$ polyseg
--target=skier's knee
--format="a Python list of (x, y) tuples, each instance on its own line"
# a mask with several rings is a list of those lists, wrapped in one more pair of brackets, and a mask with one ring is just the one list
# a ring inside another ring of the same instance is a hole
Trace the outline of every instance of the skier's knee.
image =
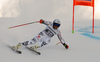
[(27, 46), (29, 42), (30, 41), (26, 41), (22, 43), (22, 45)]

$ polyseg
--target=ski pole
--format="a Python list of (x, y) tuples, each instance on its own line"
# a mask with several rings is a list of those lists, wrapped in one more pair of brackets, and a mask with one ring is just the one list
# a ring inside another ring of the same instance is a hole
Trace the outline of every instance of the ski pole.
[(58, 43), (55, 44), (57, 45), (62, 42), (58, 42)]
[(34, 21), (36, 22), (32, 22), (23, 24), (10, 27), (8, 29), (14, 28), (27, 25), (35, 23), (38, 23), (40, 21)]

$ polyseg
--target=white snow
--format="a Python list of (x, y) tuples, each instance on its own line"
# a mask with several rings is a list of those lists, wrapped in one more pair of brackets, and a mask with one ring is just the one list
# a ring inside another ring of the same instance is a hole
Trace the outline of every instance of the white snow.
[[(41, 12), (38, 12), (41, 10), (36, 10), (41, 7), (37, 6), (31, 6), (29, 5), (33, 5), (32, 4), (31, 0), (26, 6), (28, 7), (23, 7), (23, 4), (24, 6), (26, 2), (22, 4), (20, 2), (21, 7), (19, 6), (20, 8), (21, 9), (22, 7), (22, 11), (20, 10), (21, 14), (19, 17), (1, 18), (0, 19), (0, 62), (100, 62), (100, 25), (100, 21), (95, 19), (95, 33), (91, 33), (91, 28), (92, 24), (91, 19), (89, 19), (87, 18), (84, 22), (84, 20), (80, 18), (81, 21), (75, 21), (75, 32), (76, 33), (72, 34), (71, 29), (72, 18), (70, 17), (73, 15), (66, 15), (67, 13), (65, 12), (61, 14), (61, 15), (55, 11), (55, 8), (56, 9), (56, 11), (59, 6), (57, 7), (58, 4), (56, 2), (55, 4), (53, 3), (57, 8), (52, 7), (53, 5), (49, 7), (54, 10), (51, 11), (48, 7), (47, 10), (43, 8)], [(20, 49), (23, 53), (22, 54), (18, 54), (11, 50), (8, 46), (9, 45), (16, 45), (17, 43), (26, 41), (31, 39), (46, 27), (45, 25), (37, 23), (25, 26), (9, 29), (7, 28), (9, 27), (25, 23), (27, 23), (39, 20), (42, 18), (46, 20), (50, 20), (52, 21), (56, 18), (60, 18), (62, 24), (60, 28), (62, 36), (66, 42), (69, 46), (69, 49), (65, 49), (61, 44), (56, 45), (59, 41), (56, 35), (51, 39), (51, 43), (37, 50), (41, 52), (41, 55), (37, 55), (32, 52), (24, 47)], [(45, 6), (45, 4), (49, 4), (53, 1), (50, 1), (46, 3), (44, 2), (43, 6)], [(67, 12), (71, 12), (67, 14), (72, 14), (71, 11), (73, 10), (69, 9)], [(37, 1), (37, 0), (36, 1), (33, 3), (37, 3)], [(42, 4), (39, 1), (39, 5), (40, 3), (42, 6)], [(26, 12), (30, 12), (28, 13), (24, 13)], [(34, 7), (36, 8), (33, 10)], [(62, 9), (65, 8), (64, 6)], [(30, 11), (26, 10), (29, 9)], [(54, 12), (55, 14), (51, 13)], [(81, 35), (84, 34), (85, 32), (85, 35)], [(64, 12), (63, 11), (63, 10), (60, 11)], [(62, 1), (61, 4), (63, 3)], [(25, 12), (24, 9), (24, 8), (25, 8)], [(69, 5), (71, 5), (70, 3)], [(31, 10), (32, 8), (32, 12)], [(43, 16), (42, 14), (43, 12)], [(63, 15), (64, 13), (64, 17)], [(35, 13), (34, 11), (35, 10)], [(47, 11), (44, 11), (45, 10)], [(59, 12), (60, 10), (58, 11)], [(50, 15), (49, 13), (50, 12)]]
[[(62, 35), (64, 39), (69, 46), (69, 49), (65, 49), (61, 44), (56, 45), (59, 41), (55, 35), (51, 40), (51, 43), (37, 50), (39, 51), (43, 54), (39, 55), (37, 55), (30, 51), (25, 48), (21, 48), (22, 52), (23, 52), (22, 54), (18, 54), (14, 52), (9, 48), (8, 47), (7, 45), (16, 45), (17, 43), (32, 39), (35, 35), (36, 35), (44, 28), (46, 27), (44, 25), (36, 24), (20, 27), (16, 28), (8, 29), (8, 27), (14, 25), (12, 24), (17, 24), (19, 23), (13, 20), (15, 19), (11, 20), (5, 19), (4, 21), (3, 18), (0, 22), (1, 23), (0, 26), (0, 38), (1, 36), (0, 41), (0, 61), (5, 62), (19, 62), (17, 61), (24, 62), (32, 61), (39, 62), (41, 61), (46, 62), (50, 62), (54, 61), (59, 62), (63, 61), (74, 62), (72, 61), (79, 62), (98, 62), (100, 61), (99, 57), (100, 59), (100, 48), (99, 50), (100, 44), (100, 39), (98, 40), (94, 38), (87, 37), (87, 36), (82, 35), (80, 34), (84, 32), (78, 32), (79, 28), (74, 28), (76, 29), (74, 34), (71, 33), (70, 28), (67, 28), (67, 32), (66, 29), (62, 31)], [(88, 33), (93, 35), (96, 36), (96, 33), (99, 38), (100, 36), (97, 34), (100, 34), (100, 32), (96, 32), (96, 30), (100, 29), (100, 28), (94, 28), (96, 29), (94, 34), (90, 33)], [(35, 29), (33, 28), (38, 27)], [(41, 25), (41, 29), (40, 27)]]

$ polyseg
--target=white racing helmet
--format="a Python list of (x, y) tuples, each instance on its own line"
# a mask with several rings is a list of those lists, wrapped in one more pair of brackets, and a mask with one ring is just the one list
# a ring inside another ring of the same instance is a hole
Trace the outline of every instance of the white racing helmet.
[(59, 19), (55, 19), (53, 22), (53, 27), (56, 26), (60, 27), (61, 23)]

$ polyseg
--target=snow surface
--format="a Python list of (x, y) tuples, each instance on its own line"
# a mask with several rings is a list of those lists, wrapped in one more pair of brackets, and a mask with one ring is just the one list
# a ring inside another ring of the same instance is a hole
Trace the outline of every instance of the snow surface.
[[(44, 1), (39, 2), (36, 0), (35, 1), (34, 3), (39, 3), (40, 5), (39, 7), (38, 4), (32, 6), (33, 3), (31, 2), (32, 0), (26, 5), (27, 0), (26, 2), (22, 4), (20, 1), (20, 5), (19, 4), (21, 14), (19, 17), (1, 18), (0, 19), (0, 62), (100, 62), (100, 21), (95, 19), (95, 33), (91, 33), (92, 31), (91, 25), (92, 27), (91, 17), (89, 20), (87, 16), (86, 15), (87, 19), (86, 20), (80, 19), (83, 17), (84, 19), (84, 16), (78, 17), (77, 18), (80, 18), (79, 21), (75, 21), (75, 32), (73, 35), (71, 31), (72, 12), (72, 8), (67, 7), (67, 9), (66, 10), (63, 8), (66, 8), (66, 5), (63, 6), (63, 2), (62, 1), (60, 5), (57, 3), (53, 3), (53, 5), (51, 4), (49, 10), (49, 7), (43, 7), (47, 4), (49, 4), (53, 2), (51, 0), (47, 2), (47, 0), (42, 0)], [(51, 39), (51, 43), (37, 50), (41, 52), (41, 55), (37, 55), (32, 52), (24, 47), (20, 49), (23, 53), (22, 54), (18, 54), (12, 51), (8, 46), (9, 45), (16, 45), (17, 43), (26, 41), (31, 39), (35, 36), (47, 26), (37, 23), (25, 26), (9, 29), (7, 28), (9, 27), (25, 23), (27, 23), (39, 20), (42, 18), (48, 21), (48, 20), (52, 21), (57, 18), (59, 18), (60, 19), (62, 24), (60, 28), (62, 36), (66, 42), (69, 46), (69, 49), (65, 49), (61, 44), (55, 45), (60, 41), (57, 38), (57, 36), (55, 36)], [(65, 10), (63, 13), (63, 10), (60, 10), (61, 8)], [(68, 4), (69, 6), (73, 4)], [(69, 12), (70, 13), (65, 13), (67, 12), (65, 11)], [(54, 7), (51, 6), (55, 5)], [(55, 10), (50, 10), (52, 9), (54, 9)], [(59, 6), (61, 5), (62, 5), (61, 7)], [(41, 11), (39, 10), (42, 9)], [(59, 1), (60, 4), (60, 0)], [(24, 2), (23, 0), (22, 2)], [(65, 2), (64, 4), (66, 4)], [(79, 14), (78, 16), (80, 16)], [(21, 8), (20, 6), (21, 5)], [(55, 8), (56, 7), (58, 8)], [(36, 9), (33, 9), (34, 8)], [(58, 10), (60, 11), (57, 11)], [(88, 15), (89, 17), (89, 14)], [(75, 19), (76, 20), (76, 17)]]
[[(43, 54), (39, 55), (37, 55), (30, 51), (25, 48), (21, 48), (22, 52), (23, 52), (22, 54), (18, 54), (12, 51), (8, 46), (9, 45), (16, 45), (17, 43), (32, 39), (35, 35), (37, 35), (44, 27), (45, 29), (45, 26), (37, 23), (38, 24), (34, 24), (26, 26), (16, 28), (8, 29), (8, 27), (13, 25), (16, 24), (20, 23), (22, 22), (18, 22), (15, 20), (14, 22), (14, 19), (1, 19), (0, 24), (0, 50), (1, 48), (0, 53), (0, 61), (3, 62), (29, 62), (27, 61), (32, 62), (32, 61), (35, 62), (41, 62), (39, 61), (46, 62), (56, 62), (54, 61), (59, 62), (66, 61), (71, 62), (75, 61), (76, 62), (99, 62), (100, 60), (100, 39), (93, 38), (89, 37), (86, 35), (80, 35), (86, 31), (87, 31), (91, 32), (87, 34), (97, 37), (95, 36), (100, 37), (100, 28), (95, 28), (95, 33), (93, 34), (92, 35), (91, 30), (85, 29), (85, 27), (82, 29), (82, 27), (80, 28), (81, 27), (77, 27), (75, 28), (75, 32), (76, 33), (72, 34), (70, 28), (67, 28), (67, 32), (66, 29), (62, 31), (62, 35), (64, 39), (69, 46), (69, 49), (65, 49), (61, 44), (56, 45), (59, 41), (55, 35), (51, 40), (51, 43), (37, 50), (39, 51)], [(78, 31), (81, 29), (82, 30), (84, 31), (82, 32)], [(5, 22), (9, 22), (8, 21), (13, 23), (7, 23)], [(37, 26), (37, 29), (35, 29), (35, 26)], [(88, 27), (88, 26), (86, 27), (87, 29)], [(41, 25), (41, 29), (40, 27)]]

